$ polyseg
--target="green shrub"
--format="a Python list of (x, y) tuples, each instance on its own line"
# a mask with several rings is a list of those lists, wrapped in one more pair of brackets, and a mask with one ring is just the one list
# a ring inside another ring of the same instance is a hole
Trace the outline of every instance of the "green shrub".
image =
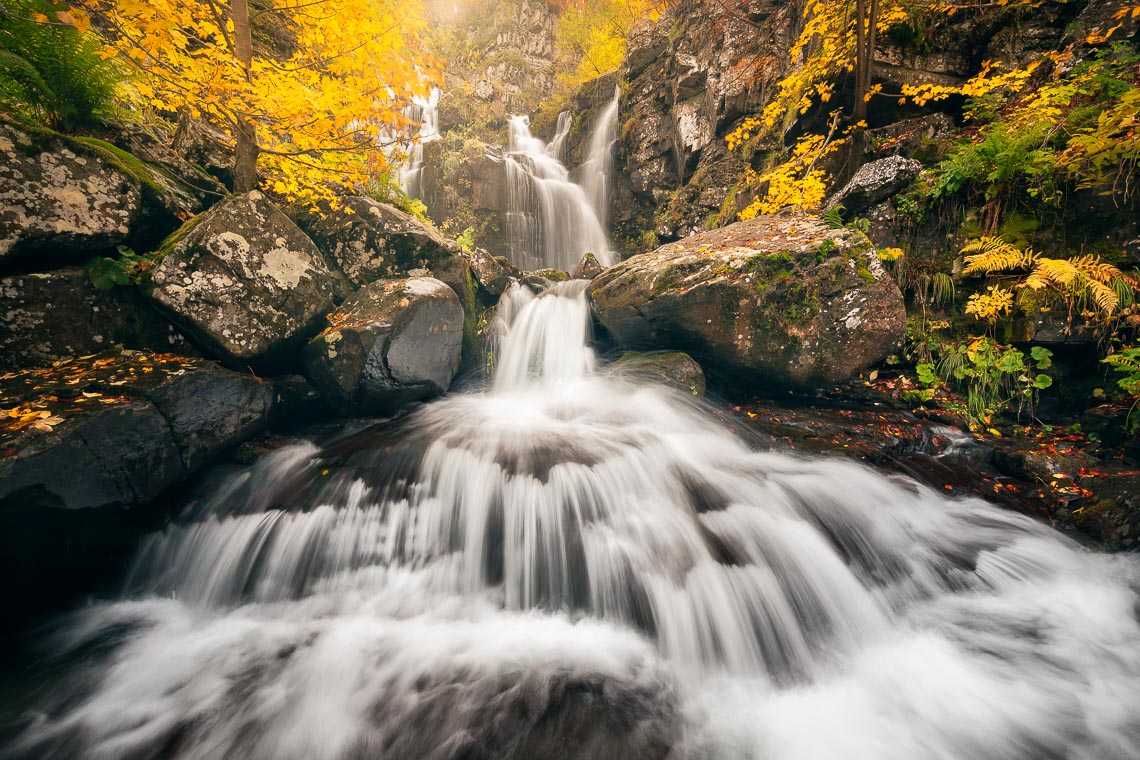
[[(101, 44), (94, 34), (80, 32), (72, 26), (54, 21), (56, 12), (66, 9), (65, 5), (45, 0), (0, 0), (0, 109), (61, 129), (68, 130), (99, 124), (111, 114), (122, 72), (115, 60), (105, 60), (100, 56)], [(34, 20), (37, 16), (48, 17), (47, 23)]]

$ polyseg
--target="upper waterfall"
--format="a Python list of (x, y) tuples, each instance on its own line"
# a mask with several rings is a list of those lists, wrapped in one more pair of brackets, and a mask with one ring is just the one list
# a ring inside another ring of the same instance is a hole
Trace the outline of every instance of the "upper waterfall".
[[(569, 172), (557, 156), (563, 149), (566, 132), (561, 131), (549, 146), (531, 134), (528, 118), (514, 115), (509, 122), (509, 145), (505, 160), (507, 195), (506, 233), (510, 260), (524, 269), (554, 268), (569, 272), (586, 252), (592, 252), (602, 264), (612, 264), (615, 259), (603, 224), (587, 191), (570, 179)], [(560, 129), (568, 131), (570, 121), (559, 118)]]
[(608, 228), (610, 207), (614, 188), (615, 170), (613, 147), (617, 137), (617, 128), (620, 88), (615, 86), (614, 96), (599, 116), (589, 138), (586, 158), (580, 170), (580, 181), (603, 228)]

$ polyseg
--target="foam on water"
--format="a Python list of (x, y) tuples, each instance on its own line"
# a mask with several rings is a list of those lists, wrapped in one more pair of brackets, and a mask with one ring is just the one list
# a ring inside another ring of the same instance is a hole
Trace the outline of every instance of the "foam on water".
[(769, 759), (1109, 760), (1140, 757), (1140, 566), (1135, 557), (1092, 553), (1024, 517), (973, 499), (950, 500), (906, 479), (889, 477), (849, 462), (752, 451), (685, 396), (597, 374), (586, 340), (588, 316), (581, 283), (568, 283), (539, 296), (511, 289), (501, 306), (495, 382), (485, 391), (449, 397), (406, 417), (319, 448), (306, 442), (276, 452), (226, 483), (181, 522), (150, 538), (139, 553), (125, 599), (77, 612), (51, 643), (55, 651), (89, 653), (32, 712), (13, 756), (60, 758), (522, 758)]

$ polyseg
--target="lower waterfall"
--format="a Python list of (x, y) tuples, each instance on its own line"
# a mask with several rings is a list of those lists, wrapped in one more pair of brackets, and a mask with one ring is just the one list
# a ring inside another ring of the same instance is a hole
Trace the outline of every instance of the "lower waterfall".
[(948, 499), (918, 484), (841, 460), (754, 451), (717, 424), (699, 403), (663, 388), (636, 384), (598, 368), (589, 344), (585, 283), (569, 281), (537, 296), (514, 286), (499, 309), (495, 377), (487, 389), (455, 395), (328, 444), (296, 443), (228, 478), (140, 549), (123, 598), (77, 611), (45, 644), (58, 663), (51, 695), (36, 702), (6, 756), (19, 758), (336, 760), (351, 758), (407, 759), (868, 760), (1108, 760), (1140, 757), (1140, 560), (1088, 551), (1040, 524), (975, 499)]

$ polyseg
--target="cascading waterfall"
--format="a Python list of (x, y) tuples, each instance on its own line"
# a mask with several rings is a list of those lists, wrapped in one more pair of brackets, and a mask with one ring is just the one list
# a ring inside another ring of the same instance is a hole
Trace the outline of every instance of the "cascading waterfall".
[(609, 205), (612, 199), (615, 171), (613, 147), (617, 137), (617, 128), (620, 88), (615, 86), (614, 97), (599, 116), (589, 139), (587, 157), (580, 169), (580, 181), (603, 228), (608, 230), (609, 216)]
[(1140, 757), (1140, 561), (1082, 549), (1043, 526), (975, 499), (949, 500), (913, 482), (842, 461), (752, 451), (683, 395), (598, 373), (589, 345), (584, 283), (570, 281), (537, 297), (515, 286), (499, 309), (497, 367), (490, 389), (450, 397), (321, 448), (304, 442), (279, 450), (227, 481), (180, 521), (148, 539), (135, 562), (126, 599), (77, 612), (51, 646), (92, 658), (63, 676), (67, 696), (39, 705), (9, 754), (21, 758), (333, 759), (352, 758), (507, 758), (865, 760), (1118, 760)]
[(509, 258), (516, 265), (529, 270), (549, 268), (571, 271), (586, 252), (591, 252), (605, 265), (615, 263), (605, 229), (586, 190), (571, 180), (568, 171), (559, 158), (570, 126), (569, 116), (559, 119), (559, 133), (549, 146), (531, 134), (528, 119), (523, 116), (511, 117), (509, 124), (509, 146), (504, 162), (508, 209), (505, 222)]
[(415, 98), (412, 105), (406, 110), (406, 116), (413, 122), (419, 122), (420, 126), (409, 147), (408, 163), (400, 178), (401, 189), (411, 198), (423, 198), (422, 176), (424, 167), (424, 145), (440, 138), (438, 127), (438, 107), (441, 91), (437, 88), (433, 88), (428, 98)]

